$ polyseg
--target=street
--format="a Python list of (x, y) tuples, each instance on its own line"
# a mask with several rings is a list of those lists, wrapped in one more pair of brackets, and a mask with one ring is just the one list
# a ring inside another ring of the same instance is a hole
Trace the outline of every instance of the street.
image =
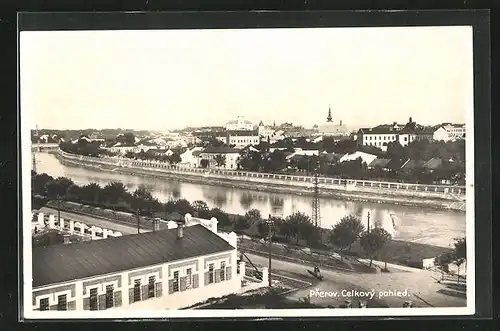
[[(393, 269), (388, 273), (375, 273), (371, 274), (349, 273), (325, 269), (320, 270), (324, 280), (318, 281), (306, 271), (313, 268), (305, 265), (273, 259), (271, 265), (272, 273), (303, 279), (308, 279), (313, 282), (313, 286), (292, 293), (289, 297), (296, 300), (308, 296), (311, 290), (317, 290), (321, 292), (328, 292), (325, 297), (311, 296), (311, 303), (318, 304), (324, 306), (331, 305), (338, 306), (348, 299), (352, 300), (353, 307), (357, 306), (359, 300), (367, 302), (367, 307), (401, 307), (405, 301), (410, 300), (418, 307), (466, 307), (466, 299), (440, 293), (446, 291), (446, 285), (438, 284), (431, 276), (430, 272), (418, 269), (413, 272), (405, 271), (401, 269)], [(268, 258), (247, 253), (248, 258), (256, 265), (268, 266)], [(397, 296), (388, 292), (384, 298), (379, 297), (380, 291), (404, 291), (407, 290), (408, 296)], [(372, 299), (366, 300), (366, 292), (372, 292), (373, 290), (375, 294)], [(337, 293), (338, 297), (331, 297), (332, 293)], [(252, 268), (248, 263), (246, 268)], [(359, 293), (350, 293), (355, 290)]]

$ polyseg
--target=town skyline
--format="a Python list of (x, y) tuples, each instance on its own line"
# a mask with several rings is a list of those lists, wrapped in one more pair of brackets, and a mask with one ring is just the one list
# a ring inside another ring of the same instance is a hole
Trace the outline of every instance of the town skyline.
[(355, 28), (141, 31), (96, 31), (22, 32), (20, 38), (21, 62), (21, 113), (31, 117), (30, 122), (40, 128), (67, 130), (87, 128), (130, 128), (136, 130), (162, 131), (205, 126), (221, 126), (241, 115), (256, 125), (261, 121), (268, 125), (287, 122), (307, 128), (325, 123), (329, 106), (332, 111), (333, 121), (355, 129), (396, 122), (404, 125), (410, 117), (421, 125), (435, 125), (448, 122), (465, 123), (466, 114), (472, 104), (472, 31), (470, 27), (409, 27), (405, 28)]

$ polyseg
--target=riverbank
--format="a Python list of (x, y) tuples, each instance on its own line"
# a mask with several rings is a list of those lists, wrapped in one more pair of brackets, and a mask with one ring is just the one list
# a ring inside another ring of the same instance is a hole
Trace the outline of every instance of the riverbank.
[[(282, 181), (276, 184), (238, 180), (221, 176), (208, 176), (201, 173), (176, 172), (154, 169), (145, 169), (126, 167), (119, 167), (115, 164), (98, 163), (76, 158), (69, 158), (58, 152), (52, 152), (63, 165), (80, 167), (95, 170), (104, 171), (126, 175), (131, 175), (161, 179), (169, 179), (181, 182), (245, 189), (264, 192), (275, 193), (283, 193), (308, 196), (312, 196), (314, 193), (312, 189), (304, 185), (300, 186), (293, 182)], [(386, 189), (376, 193), (359, 192), (359, 191), (321, 187), (319, 196), (323, 198), (337, 199), (347, 201), (353, 201), (373, 203), (384, 203), (407, 206), (465, 211), (465, 203), (461, 203), (453, 200), (429, 196), (414, 197), (401, 195)]]

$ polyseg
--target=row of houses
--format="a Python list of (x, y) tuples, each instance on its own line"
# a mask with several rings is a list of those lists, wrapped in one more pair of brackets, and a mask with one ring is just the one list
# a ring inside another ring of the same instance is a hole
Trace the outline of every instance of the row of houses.
[(465, 139), (465, 124), (460, 124), (444, 123), (437, 126), (429, 127), (420, 126), (413, 121), (411, 117), (406, 125), (402, 125), (395, 123), (391, 125), (381, 125), (371, 128), (360, 128), (357, 134), (357, 140), (360, 145), (374, 146), (386, 151), (388, 143), (397, 142), (402, 146), (406, 146), (411, 142), (420, 140), (437, 141), (454, 141), (460, 139)]

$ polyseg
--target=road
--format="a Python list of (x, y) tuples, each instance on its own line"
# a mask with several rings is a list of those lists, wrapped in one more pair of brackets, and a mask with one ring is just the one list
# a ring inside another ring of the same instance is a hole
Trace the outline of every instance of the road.
[[(315, 282), (312, 287), (300, 290), (291, 294), (289, 298), (296, 299), (308, 296), (311, 290), (317, 289), (323, 292), (337, 293), (337, 298), (311, 296), (311, 303), (318, 304), (323, 306), (330, 305), (338, 306), (346, 300), (351, 299), (354, 307), (360, 300), (367, 302), (367, 307), (401, 307), (406, 300), (411, 300), (418, 307), (466, 307), (466, 299), (440, 293), (439, 291), (447, 290), (446, 286), (439, 284), (431, 277), (431, 273), (425, 270), (416, 269), (412, 272), (394, 269), (389, 273), (375, 273), (371, 274), (349, 273), (324, 269), (320, 271), (324, 278), (321, 282), (308, 274), (307, 269), (313, 269), (304, 265), (272, 259), (272, 272), (301, 279), (307, 278)], [(268, 258), (246, 253), (246, 254), (255, 265), (268, 266)], [(388, 291), (386, 290), (399, 291), (407, 290), (409, 296), (394, 296), (379, 297), (380, 291)], [(366, 300), (363, 294), (373, 290), (375, 294), (371, 300)], [(358, 297), (353, 293), (347, 293), (347, 291), (359, 291), (364, 293), (358, 293)]]
[[(130, 234), (137, 234), (137, 228), (132, 226), (125, 225), (102, 219), (84, 215), (62, 211), (60, 213), (61, 218), (71, 220), (82, 222), (89, 225), (94, 225), (103, 228), (121, 232), (123, 235)], [(50, 208), (46, 207), (41, 207), (40, 212), (48, 214), (52, 214), (57, 215), (57, 209)], [(145, 230), (141, 230), (141, 232), (150, 232)]]

